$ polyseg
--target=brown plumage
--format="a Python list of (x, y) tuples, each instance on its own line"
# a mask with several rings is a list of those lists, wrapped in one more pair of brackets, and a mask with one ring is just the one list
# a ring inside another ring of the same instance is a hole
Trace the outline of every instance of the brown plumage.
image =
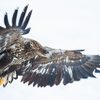
[(26, 6), (21, 14), (18, 24), (19, 25), (16, 25), (16, 21), (18, 10), (19, 9), (16, 9), (13, 15), (12, 20), (12, 26), (9, 25), (7, 14), (5, 14), (4, 19), (4, 21), (6, 28), (4, 28), (0, 26), (0, 77), (2, 81), (4, 78), (3, 85), (5, 87), (9, 81), (10, 84), (13, 80), (13, 79), (17, 79), (17, 76), (20, 75), (22, 76), (22, 80), (20, 80), (24, 83), (28, 82), (28, 85), (33, 84), (34, 87), (37, 83), (37, 85), (42, 87), (43, 85), (44, 87), (48, 85), (53, 86), (54, 84), (59, 85), (62, 79), (63, 79), (63, 84), (66, 85), (67, 83), (71, 83), (74, 81), (78, 81), (82, 78), (95, 77), (93, 74), (94, 69), (95, 70), (98, 72), (100, 72), (95, 68), (99, 68), (100, 66), (100, 56), (98, 55), (89, 56), (87, 55), (83, 55), (81, 52), (85, 50), (69, 50), (53, 49), (48, 47), (44, 47), (39, 43), (36, 41), (32, 39), (24, 38), (22, 35), (29, 33), (30, 29), (31, 28), (26, 28), (32, 12), (32, 10), (29, 12), (25, 20), (24, 22), (24, 20), (25, 14), (27, 10), (28, 6)]

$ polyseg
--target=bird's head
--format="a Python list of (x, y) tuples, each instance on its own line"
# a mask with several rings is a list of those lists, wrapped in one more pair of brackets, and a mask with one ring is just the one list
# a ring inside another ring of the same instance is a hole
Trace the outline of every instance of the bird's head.
[(37, 51), (37, 54), (43, 57), (45, 57), (51, 60), (52, 60), (52, 56), (49, 52), (49, 50), (48, 52), (45, 48), (41, 46)]
[(45, 57), (51, 60), (52, 58), (52, 56), (47, 49), (44, 48), (41, 44), (34, 40), (31, 40), (31, 43), (30, 43), (32, 47), (32, 48), (34, 51), (36, 55), (43, 57)]

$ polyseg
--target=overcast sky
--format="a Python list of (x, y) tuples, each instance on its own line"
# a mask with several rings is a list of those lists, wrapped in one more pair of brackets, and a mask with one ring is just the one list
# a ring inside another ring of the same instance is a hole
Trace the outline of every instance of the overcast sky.
[[(19, 11), (17, 19), (19, 19), (19, 16), (23, 9), (28, 3), (29, 5), (28, 11), (32, 10), (33, 8), (33, 11), (28, 27), (31, 27), (31, 30), (29, 34), (24, 37), (26, 37), (34, 39), (41, 43), (44, 46), (48, 46), (53, 48), (68, 49), (85, 49), (87, 50), (83, 53), (86, 54), (99, 54), (100, 56), (100, 0), (4, 0), (0, 1), (0, 25), (4, 27), (3, 18), (5, 13), (8, 12), (8, 17), (11, 24), (11, 22), (12, 14), (17, 7), (19, 7)], [(20, 82), (21, 78), (21, 77), (13, 82), (12, 84), (8, 84), (6, 88), (1, 87), (0, 85), (0, 100), (100, 100), (100, 74), (95, 74), (97, 78), (95, 80), (94, 78), (82, 79), (81, 81), (72, 83), (65, 86), (64, 87), (62, 83), (58, 86), (49, 87), (42, 88), (32, 87), (32, 85), (28, 86), (27, 85)]]

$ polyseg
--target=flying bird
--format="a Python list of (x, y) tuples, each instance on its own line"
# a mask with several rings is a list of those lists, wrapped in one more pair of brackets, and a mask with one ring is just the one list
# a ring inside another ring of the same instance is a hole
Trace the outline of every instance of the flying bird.
[(17, 76), (22, 76), (21, 82), (25, 83), (28, 82), (28, 85), (33, 84), (33, 86), (37, 85), (39, 87), (44, 87), (48, 85), (51, 86), (55, 85), (59, 85), (62, 80), (64, 85), (71, 83), (75, 81), (79, 81), (81, 78), (86, 79), (89, 77), (95, 77), (93, 74), (94, 70), (95, 72), (99, 72), (100, 71), (96, 68), (100, 68), (100, 56), (98, 55), (85, 55), (81, 52), (85, 50), (70, 50), (54, 49), (46, 46), (42, 46), (40, 43), (35, 40), (23, 37), (23, 35), (27, 34), (29, 33), (31, 28), (26, 28), (31, 16), (32, 12), (32, 9), (25, 18), (26, 10), (27, 12), (28, 4), (24, 9), (20, 16), (17, 26), (16, 22), (18, 10), (19, 9), (15, 9), (15, 10), (12, 17), (12, 25), (9, 24), (7, 12), (4, 16), (4, 20), (5, 28), (1, 26), (0, 27), (0, 85), (3, 85), (4, 87), (8, 84), (6, 83), (12, 83), (14, 79), (16, 79), (19, 77)]

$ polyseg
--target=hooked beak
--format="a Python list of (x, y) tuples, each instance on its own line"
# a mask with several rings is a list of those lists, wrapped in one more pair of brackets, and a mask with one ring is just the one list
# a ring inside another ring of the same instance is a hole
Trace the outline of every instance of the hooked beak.
[(52, 55), (50, 54), (45, 54), (45, 57), (51, 60), (52, 60)]

